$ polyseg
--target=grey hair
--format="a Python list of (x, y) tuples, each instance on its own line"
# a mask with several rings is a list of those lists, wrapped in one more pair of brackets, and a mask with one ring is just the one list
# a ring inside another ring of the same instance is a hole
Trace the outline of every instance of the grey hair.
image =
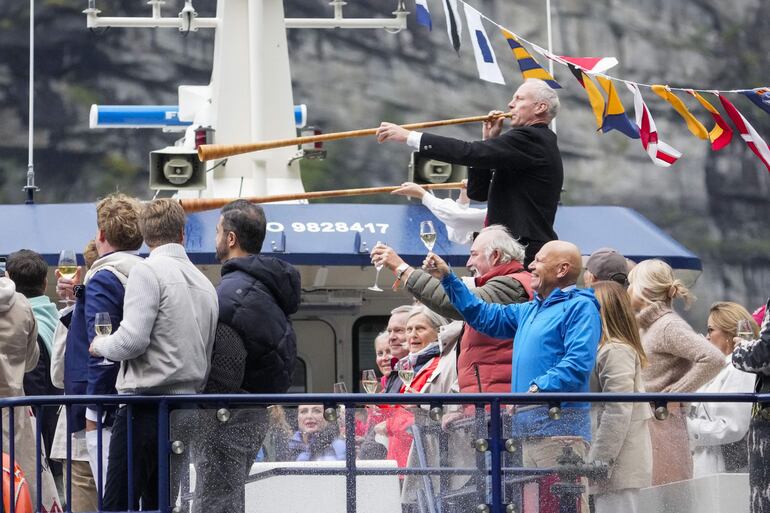
[(525, 256), (525, 246), (512, 237), (510, 233), (506, 227), (500, 224), (494, 224), (483, 228), (480, 233), (494, 233), (491, 239), (483, 250), (486, 258), (490, 258), (494, 250), (498, 250), (500, 254), (500, 263), (507, 263), (513, 260), (523, 263)]
[(398, 314), (411, 312), (414, 306), (410, 305), (401, 305), (391, 310), (390, 315), (396, 315)]
[(531, 83), (534, 87), (535, 100), (544, 102), (547, 106), (546, 117), (546, 122), (550, 123), (559, 113), (560, 103), (558, 96), (554, 90), (544, 81), (540, 79), (530, 78), (525, 81), (525, 83)]
[(386, 330), (378, 333), (374, 339), (374, 341), (375, 345), (377, 341), (382, 338), (386, 341), (387, 341), (390, 335)]
[(449, 320), (446, 318), (429, 309), (427, 306), (421, 304), (412, 307), (410, 312), (409, 319), (417, 315), (423, 315), (427, 318), (437, 332), (441, 326), (449, 324)]

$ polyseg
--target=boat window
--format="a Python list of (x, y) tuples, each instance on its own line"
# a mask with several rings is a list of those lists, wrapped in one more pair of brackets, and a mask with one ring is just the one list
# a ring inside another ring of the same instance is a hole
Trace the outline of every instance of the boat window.
[(379, 375), (375, 361), (374, 340), (378, 333), (382, 331), (386, 328), (389, 316), (365, 316), (360, 318), (353, 324), (353, 390), (356, 392), (361, 392), (360, 381), (361, 371), (364, 369), (375, 369)]
[(307, 367), (306, 363), (299, 355), (296, 359), (296, 364), (293, 377), (292, 386), (289, 388), (288, 393), (304, 393), (308, 392), (307, 385)]

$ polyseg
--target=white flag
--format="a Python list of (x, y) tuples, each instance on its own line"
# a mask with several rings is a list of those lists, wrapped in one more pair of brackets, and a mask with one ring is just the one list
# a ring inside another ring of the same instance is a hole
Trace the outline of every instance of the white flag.
[(483, 26), (480, 13), (467, 4), (463, 3), (468, 28), (472, 43), (479, 76), (483, 80), (499, 84), (505, 84), (504, 80), (488, 38)]

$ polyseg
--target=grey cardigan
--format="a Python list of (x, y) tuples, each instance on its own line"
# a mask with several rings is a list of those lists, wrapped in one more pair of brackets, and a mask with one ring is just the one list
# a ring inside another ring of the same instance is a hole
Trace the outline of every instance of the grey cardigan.
[(108, 337), (94, 339), (93, 345), (97, 352), (111, 360), (122, 362), (116, 386), (119, 393), (170, 394), (196, 393), (202, 389), (208, 374), (218, 316), (218, 302), (216, 292), (210, 281), (192, 264), (180, 244), (166, 244), (153, 249), (148, 258), (133, 267), (127, 282), (124, 303), (124, 317), (117, 331)]

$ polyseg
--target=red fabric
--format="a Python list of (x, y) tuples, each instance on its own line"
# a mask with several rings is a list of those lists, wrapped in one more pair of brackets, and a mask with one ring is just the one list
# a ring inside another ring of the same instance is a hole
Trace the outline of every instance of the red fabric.
[[(406, 467), (408, 458), (409, 451), (411, 447), (413, 437), (407, 430), (413, 423), (414, 419), (413, 414), (406, 409), (400, 406), (389, 407), (388, 416), (386, 422), (387, 436), (389, 437), (387, 459), (391, 459), (396, 460), (399, 467)], [(436, 356), (423, 366), (415, 376), (410, 386), (410, 390), (417, 392), (421, 391), (428, 379), (436, 368), (439, 362), (440, 357)], [(399, 393), (405, 393), (405, 387), (403, 384)]]
[[(458, 383), (461, 393), (509, 393), (511, 389), (511, 375), (513, 339), (496, 339), (478, 332), (466, 324), (461, 342), (461, 349), (457, 364), (458, 368)], [(507, 276), (519, 282), (524, 288), (530, 299), (534, 296), (531, 287), (531, 274), (526, 271), (520, 262), (514, 261), (496, 267), (475, 280), (477, 288), (482, 286), (494, 277)], [(481, 392), (479, 389), (475, 371), (474, 364), (478, 366), (481, 385)]]
[(763, 321), (766, 310), (766, 305), (763, 305), (755, 311), (753, 312), (752, 316), (758, 325), (761, 326)]

